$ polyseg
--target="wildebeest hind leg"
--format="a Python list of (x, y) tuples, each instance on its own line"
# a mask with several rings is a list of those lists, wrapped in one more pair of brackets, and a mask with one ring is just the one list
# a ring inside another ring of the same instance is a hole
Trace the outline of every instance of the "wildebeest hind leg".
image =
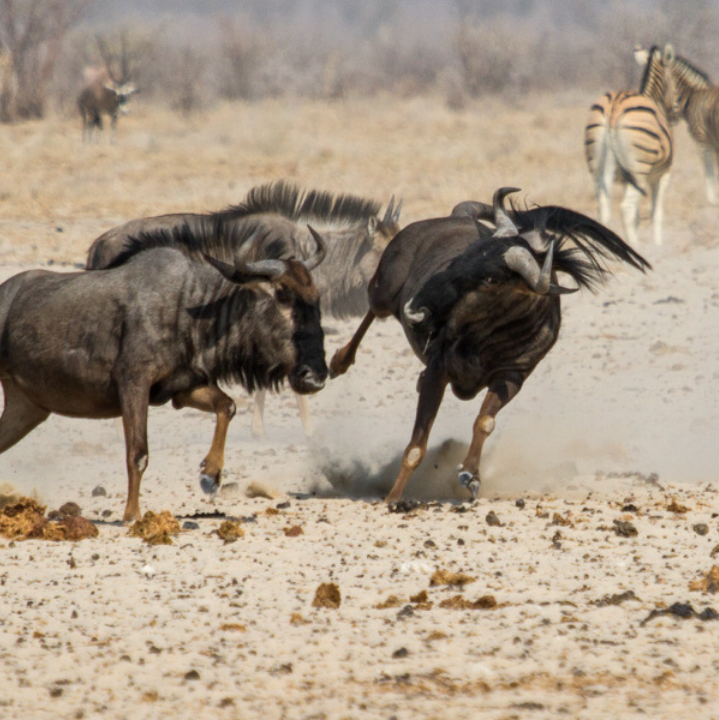
[(355, 361), (355, 356), (358, 348), (363, 338), (376, 316), (372, 310), (369, 310), (351, 339), (345, 346), (336, 351), (330, 363), (330, 377), (334, 378), (345, 373)]
[(410, 442), (404, 451), (401, 469), (389, 494), (385, 499), (386, 503), (398, 501), (402, 496), (405, 487), (414, 470), (420, 465), (426, 453), (427, 444), (430, 432), (443, 398), (447, 383), (446, 374), (437, 366), (431, 363), (422, 374), (419, 384), (419, 397), (415, 424)]
[(518, 376), (510, 380), (505, 379), (491, 384), (483, 401), (478, 415), (474, 423), (472, 441), (467, 455), (459, 469), (458, 481), (463, 486), (468, 488), (476, 498), (480, 483), (479, 466), (484, 442), (494, 429), (496, 415), (520, 390), (522, 383), (522, 378)]
[(266, 395), (266, 389), (257, 389), (254, 395), (254, 406), (251, 430), (253, 438), (260, 440), (266, 440), (266, 433), (264, 425), (264, 411)]
[(185, 407), (191, 407), (202, 411), (215, 413), (217, 419), (211, 447), (200, 466), (201, 472), (200, 482), (202, 490), (214, 499), (220, 486), (223, 467), (226, 438), (229, 425), (236, 412), (235, 402), (215, 385), (210, 385), (177, 394), (173, 398), (173, 406), (178, 409)]
[(0, 421), (0, 454), (18, 442), (48, 417), (50, 413), (40, 408), (29, 400), (25, 394), (13, 380), (7, 378), (2, 380), (4, 399), (4, 409)]

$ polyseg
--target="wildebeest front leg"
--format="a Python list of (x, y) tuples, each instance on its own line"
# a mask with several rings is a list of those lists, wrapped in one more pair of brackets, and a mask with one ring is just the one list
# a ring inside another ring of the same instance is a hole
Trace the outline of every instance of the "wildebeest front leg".
[(480, 460), (484, 442), (494, 429), (496, 414), (520, 391), (522, 384), (522, 379), (519, 375), (510, 379), (504, 379), (491, 383), (474, 424), (472, 441), (467, 455), (459, 470), (458, 480), (461, 485), (469, 489), (475, 498), (478, 493), (480, 484), (479, 469)]
[(369, 310), (351, 339), (345, 346), (336, 351), (330, 363), (330, 377), (336, 377), (345, 373), (355, 361), (355, 355), (360, 344), (370, 326), (376, 317), (373, 311)]
[(200, 483), (202, 490), (214, 499), (220, 486), (223, 467), (226, 438), (229, 425), (236, 412), (235, 402), (214, 384), (179, 393), (173, 397), (173, 406), (178, 409), (185, 407), (189, 407), (203, 411), (215, 413), (217, 419), (211, 447), (208, 453), (200, 465), (201, 472)]
[(447, 378), (443, 369), (436, 364), (430, 364), (422, 374), (419, 383), (419, 397), (415, 423), (410, 443), (404, 451), (401, 469), (389, 494), (386, 498), (386, 502), (395, 502), (401, 498), (405, 487), (414, 470), (420, 465), (426, 453), (427, 444), (430, 432), (443, 398), (447, 383)]
[(254, 406), (251, 430), (253, 438), (260, 440), (266, 439), (266, 434), (264, 426), (264, 413), (266, 394), (266, 389), (257, 389), (254, 395)]
[(128, 477), (128, 496), (123, 521), (128, 522), (141, 519), (139, 502), (140, 486), (142, 476), (148, 464), (149, 456), (147, 437), (147, 422), (149, 399), (149, 388), (134, 387), (121, 393), (122, 416), (126, 448), (126, 461)]

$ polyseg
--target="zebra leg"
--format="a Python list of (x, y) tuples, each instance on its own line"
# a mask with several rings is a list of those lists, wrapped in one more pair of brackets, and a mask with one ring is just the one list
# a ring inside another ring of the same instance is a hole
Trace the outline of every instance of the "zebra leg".
[(616, 159), (613, 153), (606, 148), (601, 158), (601, 166), (597, 170), (596, 180), (595, 184), (598, 203), (598, 212), (600, 220), (603, 224), (607, 224), (611, 219), (612, 214), (610, 192), (616, 173)]
[(642, 196), (641, 190), (630, 184), (627, 184), (623, 198), (621, 202), (621, 208), (622, 218), (626, 239), (630, 245), (634, 245), (638, 244), (637, 228), (638, 224), (639, 206)]
[(662, 245), (663, 239), (663, 227), (664, 213), (663, 208), (664, 200), (664, 196), (670, 177), (670, 172), (666, 172), (652, 188), (652, 211), (653, 235), (656, 246)]
[(717, 159), (716, 155), (717, 151), (712, 147), (708, 146), (702, 146), (701, 151), (702, 159), (704, 167), (706, 187), (706, 193), (707, 199), (710, 204), (716, 204), (716, 171)]

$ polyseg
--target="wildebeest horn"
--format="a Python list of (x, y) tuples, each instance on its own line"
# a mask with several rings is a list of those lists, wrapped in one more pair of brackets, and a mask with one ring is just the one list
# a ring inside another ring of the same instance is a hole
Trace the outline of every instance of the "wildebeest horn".
[(327, 251), (326, 241), (322, 237), (315, 229), (308, 225), (308, 228), (317, 245), (317, 250), (315, 254), (303, 262), (304, 265), (308, 271), (312, 271), (314, 269), (325, 259)]
[(204, 254), (204, 259), (227, 279), (236, 283), (245, 283), (252, 279), (250, 276), (255, 276), (266, 277), (270, 279), (275, 278), (283, 274), (286, 270), (284, 262), (279, 260), (265, 260), (247, 263), (238, 267), (222, 261), (207, 254)]
[(399, 221), (400, 214), (403, 202), (404, 201), (401, 197), (393, 213), (392, 214), (392, 221), (396, 223)]
[(554, 243), (552, 242), (546, 254), (544, 263), (541, 269), (531, 252), (525, 248), (518, 246), (511, 247), (504, 255), (504, 259), (508, 267), (518, 273), (535, 293), (542, 295), (550, 295), (567, 294), (575, 292), (580, 288), (566, 288), (551, 282), (552, 266), (554, 251)]
[(504, 206), (504, 198), (508, 195), (520, 191), (519, 188), (508, 187), (498, 188), (493, 197), (494, 221), (496, 228), (494, 236), (498, 238), (514, 236), (518, 235), (518, 229), (508, 215)]
[(237, 269), (239, 273), (261, 276), (271, 279), (277, 278), (286, 272), (286, 266), (284, 261), (273, 259), (250, 262), (246, 263), (243, 267)]
[(387, 226), (392, 220), (393, 215), (394, 199), (394, 194), (392, 196), (386, 210), (385, 215), (382, 222)]

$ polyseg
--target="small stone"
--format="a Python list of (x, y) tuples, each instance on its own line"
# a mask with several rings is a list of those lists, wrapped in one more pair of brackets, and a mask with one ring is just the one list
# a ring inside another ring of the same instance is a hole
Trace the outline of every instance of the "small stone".
[(625, 537), (633, 537), (638, 535), (638, 532), (635, 527), (631, 522), (627, 521), (614, 520), (613, 522), (615, 526), (615, 531), (618, 536)]
[(520, 498), (515, 501), (515, 506), (520, 509), (524, 509), (525, 505), (526, 504), (524, 499)]
[(486, 521), (488, 525), (493, 526), (501, 526), (501, 522), (496, 514), (493, 510), (490, 510), (486, 517)]
[(181, 526), (182, 530), (196, 530), (200, 527), (198, 523), (193, 521), (186, 520)]
[(91, 495), (93, 496), (91, 497), (106, 497), (107, 493), (104, 487), (100, 486), (96, 486), (92, 491)]
[(193, 681), (200, 680), (200, 675), (197, 671), (193, 669), (184, 674), (184, 679), (188, 681)]
[(703, 536), (707, 534), (709, 530), (708, 525), (704, 523), (698, 523), (693, 525), (693, 529), (698, 535)]
[(102, 511), (101, 516), (104, 518), (106, 518), (112, 515), (112, 510), (107, 509)]
[(401, 647), (392, 653), (392, 658), (399, 659), (407, 657), (409, 653), (408, 649), (405, 647)]
[(410, 605), (406, 605), (398, 612), (397, 617), (399, 619), (403, 619), (411, 617), (415, 615), (415, 609)]

